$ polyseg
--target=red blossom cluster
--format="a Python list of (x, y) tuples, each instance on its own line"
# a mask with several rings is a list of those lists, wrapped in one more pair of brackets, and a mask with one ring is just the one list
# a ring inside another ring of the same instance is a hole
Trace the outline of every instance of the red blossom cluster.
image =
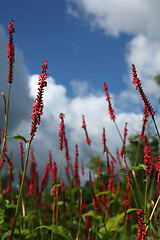
[(124, 134), (123, 144), (120, 154), (121, 158), (125, 153), (125, 146), (124, 146), (126, 142), (127, 130), (127, 125), (128, 123), (127, 122), (125, 123)]
[(106, 101), (108, 101), (108, 107), (111, 120), (115, 121), (113, 120), (115, 120), (115, 116), (114, 109), (113, 108), (110, 100), (111, 98), (108, 92), (108, 85), (107, 87), (106, 83), (104, 83), (103, 88), (103, 89), (106, 93)]
[(38, 171), (36, 170), (37, 164), (35, 161), (34, 155), (33, 153), (33, 149), (31, 146), (31, 152), (30, 150), (31, 155), (31, 159), (30, 168), (31, 179), (29, 187), (29, 195), (30, 195), (34, 198), (38, 196), (39, 195), (39, 191), (38, 176)]
[(61, 120), (61, 122), (59, 128), (59, 135), (60, 143), (59, 148), (62, 152), (63, 146), (63, 144), (65, 136), (65, 130), (64, 119), (65, 115), (62, 113), (60, 113), (59, 117)]
[(140, 136), (138, 137), (141, 139), (145, 138), (144, 137), (145, 128), (148, 121), (148, 113), (146, 108), (144, 109), (143, 120), (142, 118), (143, 124)]
[(143, 217), (145, 214), (142, 209), (140, 209), (136, 212), (138, 216), (138, 235), (137, 240), (146, 240), (147, 238), (147, 234), (145, 230), (146, 227), (145, 226)]
[[(53, 183), (56, 184), (57, 184), (57, 166), (56, 162), (53, 162), (51, 171), (51, 175), (53, 178)], [(52, 194), (53, 196), (57, 194), (57, 187), (55, 187), (57, 186), (53, 187), (52, 192)]]
[(14, 23), (12, 19), (10, 22), (10, 25), (8, 25), (9, 37), (9, 43), (7, 47), (8, 47), (8, 57), (9, 61), (8, 62), (9, 66), (8, 75), (8, 82), (11, 84), (13, 80), (13, 64), (15, 61), (15, 48), (13, 42), (13, 34), (15, 31), (14, 27)]
[(47, 185), (49, 179), (50, 167), (50, 162), (49, 162), (47, 163), (46, 164), (46, 165), (43, 176), (41, 182), (41, 194), (43, 192)]
[(145, 170), (146, 175), (150, 175), (148, 174), (152, 171), (153, 165), (151, 154), (151, 149), (148, 142), (147, 137), (148, 136), (144, 135), (144, 155), (145, 153), (144, 158), (144, 163), (146, 167), (146, 172)]
[(87, 128), (86, 130), (86, 125), (84, 117), (84, 115), (82, 115), (82, 128), (84, 129), (86, 136), (86, 142), (89, 146), (91, 142), (91, 141), (88, 135)]
[(79, 186), (80, 184), (80, 182), (78, 170), (78, 155), (79, 157), (78, 149), (78, 145), (76, 145), (75, 148), (76, 148), (75, 151), (75, 155), (76, 159), (75, 157), (74, 170), (74, 186)]
[(136, 87), (136, 91), (138, 89), (139, 92), (144, 103), (146, 109), (148, 113), (148, 115), (152, 117), (153, 120), (155, 113), (154, 109), (151, 105), (151, 104), (145, 94), (141, 85), (141, 83), (138, 77), (137, 78), (137, 74), (136, 69), (134, 64), (132, 64), (132, 71), (133, 79), (133, 83)]
[(41, 116), (43, 113), (44, 104), (43, 103), (43, 97), (44, 87), (48, 86), (47, 85), (47, 81), (46, 80), (48, 76), (48, 73), (47, 75), (46, 71), (48, 67), (48, 62), (46, 61), (44, 61), (44, 65), (41, 65), (42, 70), (41, 74), (39, 78), (39, 81), (38, 85), (39, 85), (38, 89), (38, 93), (36, 98), (34, 102), (33, 111), (31, 118), (32, 119), (32, 123), (30, 133), (30, 141), (33, 140), (33, 136), (34, 137), (37, 130), (37, 124), (40, 125), (41, 117)]

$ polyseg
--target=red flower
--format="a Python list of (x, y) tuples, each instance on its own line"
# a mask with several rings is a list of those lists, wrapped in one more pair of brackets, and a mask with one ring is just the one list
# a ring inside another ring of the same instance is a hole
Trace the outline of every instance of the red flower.
[(128, 125), (127, 121), (125, 124), (124, 133), (124, 137), (122, 149), (120, 153), (120, 156), (123, 156), (125, 153), (124, 145), (126, 141), (127, 131), (127, 123)]
[(148, 113), (146, 108), (145, 106), (142, 122), (143, 120), (143, 124), (140, 136), (139, 135), (140, 139), (144, 138), (144, 134), (146, 125), (148, 120)]
[(63, 147), (63, 143), (65, 135), (65, 131), (64, 118), (65, 116), (62, 112), (59, 116), (59, 117), (61, 120), (61, 122), (59, 128), (59, 132), (60, 144), (59, 148), (62, 152)]
[(108, 102), (108, 107), (111, 120), (115, 121), (113, 120), (115, 120), (115, 116), (114, 109), (112, 107), (110, 99), (111, 99), (111, 98), (108, 92), (108, 85), (107, 87), (106, 83), (104, 83), (103, 88), (106, 93), (106, 99)]
[(133, 83), (136, 87), (136, 91), (138, 89), (139, 92), (144, 103), (146, 109), (148, 113), (148, 115), (152, 117), (153, 120), (155, 113), (155, 112), (149, 101), (146, 96), (141, 85), (141, 83), (138, 77), (137, 76), (136, 69), (134, 64), (132, 64), (132, 69), (133, 79)]
[(153, 164), (151, 156), (151, 149), (148, 142), (146, 135), (144, 135), (145, 142), (143, 143), (145, 144), (144, 147), (144, 155), (145, 153), (144, 158), (144, 163), (146, 167), (146, 175), (149, 175), (150, 171), (151, 172)]
[(38, 85), (39, 85), (38, 89), (38, 93), (36, 98), (34, 102), (33, 110), (32, 117), (31, 115), (32, 122), (30, 134), (30, 141), (34, 139), (33, 138), (37, 130), (37, 124), (39, 124), (40, 126), (41, 116), (43, 113), (43, 108), (44, 106), (43, 101), (43, 97), (44, 87), (48, 86), (47, 85), (47, 81), (46, 80), (48, 76), (48, 73), (47, 75), (46, 71), (48, 67), (48, 62), (46, 61), (44, 61), (44, 65), (41, 65), (42, 70), (41, 74), (39, 78), (39, 82)]
[(142, 209), (140, 209), (136, 212), (138, 216), (138, 235), (137, 240), (146, 240), (147, 238), (147, 234), (145, 230), (146, 226), (145, 228), (145, 224), (143, 219), (143, 215), (145, 215), (145, 214)]
[(103, 148), (103, 155), (106, 151), (106, 141), (105, 128), (103, 128), (102, 141), (104, 147)]
[(8, 25), (9, 37), (9, 43), (7, 47), (8, 47), (8, 57), (9, 61), (8, 62), (9, 66), (8, 75), (8, 81), (11, 85), (13, 78), (13, 64), (15, 61), (15, 48), (13, 42), (13, 34), (15, 31), (14, 27), (14, 23), (12, 19), (10, 22), (10, 25)]
[(74, 165), (74, 187), (75, 185), (79, 186), (80, 185), (80, 181), (78, 171), (78, 154), (79, 156), (78, 150), (78, 146), (76, 145), (75, 155), (76, 157)]
[(89, 146), (91, 142), (91, 140), (89, 138), (88, 133), (86, 127), (85, 118), (84, 120), (84, 115), (82, 115), (82, 128), (84, 128), (86, 136), (86, 142)]

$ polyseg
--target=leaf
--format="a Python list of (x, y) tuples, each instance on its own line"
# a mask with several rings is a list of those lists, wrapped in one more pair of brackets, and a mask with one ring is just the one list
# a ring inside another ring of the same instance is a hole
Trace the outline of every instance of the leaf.
[[(107, 231), (114, 231), (119, 229), (121, 220), (122, 220), (125, 214), (126, 213), (120, 213), (122, 214), (118, 214), (117, 216), (109, 218), (107, 223), (106, 225)], [(134, 211), (137, 211), (137, 209), (135, 208), (131, 208), (133, 209), (129, 209), (128, 208), (127, 213)], [(105, 229), (104, 227), (102, 228), (101, 228), (99, 232), (103, 234)]]
[(141, 164), (135, 167), (132, 167), (131, 170), (135, 171), (135, 172), (143, 169), (144, 171), (146, 168), (147, 167), (143, 164)]
[(103, 195), (103, 194), (109, 196), (115, 197), (117, 196), (110, 191), (103, 191), (105, 192), (101, 192), (97, 194), (96, 195), (96, 196)]
[(87, 213), (83, 214), (83, 219), (85, 222), (85, 216), (90, 216), (94, 218), (96, 220), (100, 222), (102, 222), (102, 220), (101, 216), (96, 213), (92, 210), (91, 210)]
[(63, 237), (68, 240), (73, 240), (72, 236), (71, 235), (67, 229), (62, 226), (58, 226), (58, 229), (56, 226), (52, 225), (48, 226), (47, 225), (44, 225), (40, 226), (33, 230), (36, 231), (38, 229), (43, 228), (47, 229), (51, 231), (54, 231), (52, 232)]
[(27, 143), (27, 140), (22, 136), (18, 134), (17, 134), (13, 137), (7, 136), (7, 138), (11, 138), (19, 141), (20, 140), (25, 141), (23, 142)]

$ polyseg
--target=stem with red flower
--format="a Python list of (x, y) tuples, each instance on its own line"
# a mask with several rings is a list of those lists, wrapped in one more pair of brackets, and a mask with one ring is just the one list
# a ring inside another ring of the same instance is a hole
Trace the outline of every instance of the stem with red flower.
[[(13, 42), (13, 34), (15, 31), (14, 27), (14, 23), (12, 19), (10, 22), (10, 25), (8, 25), (9, 37), (9, 43), (7, 47), (8, 47), (8, 53), (7, 51), (8, 57), (8, 65), (9, 63), (8, 78), (9, 85), (8, 92), (7, 105), (5, 113), (5, 130), (4, 134), (3, 143), (0, 156), (0, 162), (3, 154), (4, 148), (6, 144), (7, 135), (8, 123), (9, 104), (10, 100), (10, 94), (11, 84), (13, 80), (13, 64), (15, 61), (15, 48)], [(1, 177), (1, 166), (0, 169), (0, 194), (2, 194)], [(5, 109), (5, 106), (4, 107)]]
[(136, 87), (136, 91), (138, 89), (139, 92), (144, 103), (144, 104), (149, 116), (151, 116), (151, 117), (153, 120), (157, 133), (157, 134), (160, 140), (160, 136), (159, 132), (154, 116), (156, 114), (153, 107), (152, 108), (151, 104), (145, 94), (141, 85), (141, 82), (137, 75), (137, 72), (134, 64), (132, 64), (132, 71), (133, 79), (133, 83)]
[(28, 147), (26, 156), (24, 169), (22, 179), (20, 188), (19, 193), (16, 209), (15, 214), (15, 218), (13, 223), (12, 232), (11, 230), (10, 240), (14, 239), (13, 238), (14, 233), (17, 219), (18, 217), (21, 200), (23, 189), (25, 178), (27, 166), (29, 155), (31, 144), (37, 130), (37, 124), (40, 124), (41, 116), (43, 113), (43, 95), (44, 87), (48, 86), (47, 85), (47, 81), (46, 80), (48, 76), (48, 75), (46, 72), (46, 71), (48, 67), (48, 62), (46, 61), (44, 61), (44, 65), (41, 66), (42, 70), (41, 74), (39, 78), (39, 82), (38, 85), (39, 85), (38, 89), (38, 93), (36, 98), (34, 102), (32, 118), (32, 121), (30, 134), (30, 138), (28, 142)]

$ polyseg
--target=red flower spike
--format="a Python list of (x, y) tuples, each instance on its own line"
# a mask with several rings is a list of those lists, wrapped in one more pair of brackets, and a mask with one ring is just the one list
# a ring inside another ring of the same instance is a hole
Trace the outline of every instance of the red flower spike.
[(142, 209), (140, 209), (136, 212), (138, 216), (138, 235), (137, 240), (147, 240), (147, 234), (145, 230), (146, 226), (145, 225), (143, 217), (145, 214)]
[(46, 165), (46, 166), (41, 182), (41, 192), (42, 194), (42, 190), (43, 192), (46, 187), (49, 179), (50, 166), (50, 163), (49, 161)]
[(115, 121), (113, 120), (115, 120), (115, 116), (114, 109), (113, 108), (110, 100), (111, 98), (108, 92), (108, 85), (107, 87), (106, 83), (104, 83), (103, 88), (106, 93), (106, 101), (108, 101), (108, 108), (111, 120)]
[(138, 77), (137, 78), (137, 74), (136, 69), (134, 64), (132, 64), (132, 71), (133, 79), (133, 83), (136, 87), (136, 91), (138, 89), (139, 92), (144, 103), (146, 109), (148, 113), (148, 115), (152, 117), (153, 120), (155, 113), (154, 109), (151, 105), (151, 104), (145, 94), (141, 85), (141, 83)]
[(65, 136), (65, 131), (64, 118), (65, 116), (62, 112), (59, 116), (59, 117), (61, 120), (61, 122), (59, 128), (59, 133), (60, 143), (59, 148), (62, 152), (63, 147), (63, 143)]
[(126, 141), (127, 131), (127, 123), (128, 125), (127, 121), (125, 124), (124, 133), (124, 138), (123, 143), (124, 143), (121, 150), (120, 154), (121, 158), (125, 153), (125, 150), (124, 145)]
[(143, 124), (140, 136), (139, 137), (140, 139), (144, 138), (144, 134), (146, 125), (148, 121), (148, 113), (146, 108), (145, 106), (142, 122), (143, 120)]
[(103, 150), (103, 155), (106, 151), (106, 141), (105, 128), (103, 128), (102, 141), (103, 147), (104, 145)]
[(39, 84), (37, 96), (34, 102), (33, 111), (31, 118), (32, 119), (32, 123), (30, 133), (30, 141), (33, 140), (34, 137), (37, 130), (37, 124), (40, 125), (41, 117), (41, 116), (43, 113), (44, 104), (43, 103), (43, 97), (44, 87), (48, 86), (47, 85), (47, 81), (46, 80), (48, 76), (48, 73), (47, 75), (46, 71), (48, 67), (48, 62), (46, 61), (44, 61), (44, 65), (40, 66), (42, 67), (42, 71), (40, 77), (39, 76), (39, 81), (38, 86)]
[(86, 127), (85, 118), (84, 120), (84, 115), (82, 115), (82, 129), (83, 127), (86, 135), (86, 142), (89, 146), (91, 142), (91, 140), (89, 138), (88, 133)]
[(126, 173), (128, 181), (129, 188), (132, 184), (132, 181), (130, 175), (129, 170), (125, 157), (125, 155), (123, 155), (123, 159), (125, 164), (126, 169)]
[(13, 64), (15, 61), (15, 48), (13, 42), (13, 34), (15, 31), (14, 27), (14, 23), (12, 19), (10, 22), (10, 25), (8, 25), (9, 37), (9, 43), (7, 47), (8, 47), (8, 57), (9, 61), (8, 62), (9, 66), (8, 75), (8, 82), (11, 84), (13, 80)]
[(144, 145), (144, 155), (145, 153), (144, 158), (144, 163), (146, 167), (146, 172), (145, 170), (146, 175), (150, 175), (148, 174), (150, 173), (152, 169), (153, 163), (151, 156), (151, 149), (148, 142), (146, 135), (144, 135), (144, 140), (145, 138)]
[(21, 168), (23, 172), (24, 169), (24, 154), (23, 145), (23, 141), (21, 141), (19, 142), (20, 146), (20, 153), (19, 151), (21, 158)]

